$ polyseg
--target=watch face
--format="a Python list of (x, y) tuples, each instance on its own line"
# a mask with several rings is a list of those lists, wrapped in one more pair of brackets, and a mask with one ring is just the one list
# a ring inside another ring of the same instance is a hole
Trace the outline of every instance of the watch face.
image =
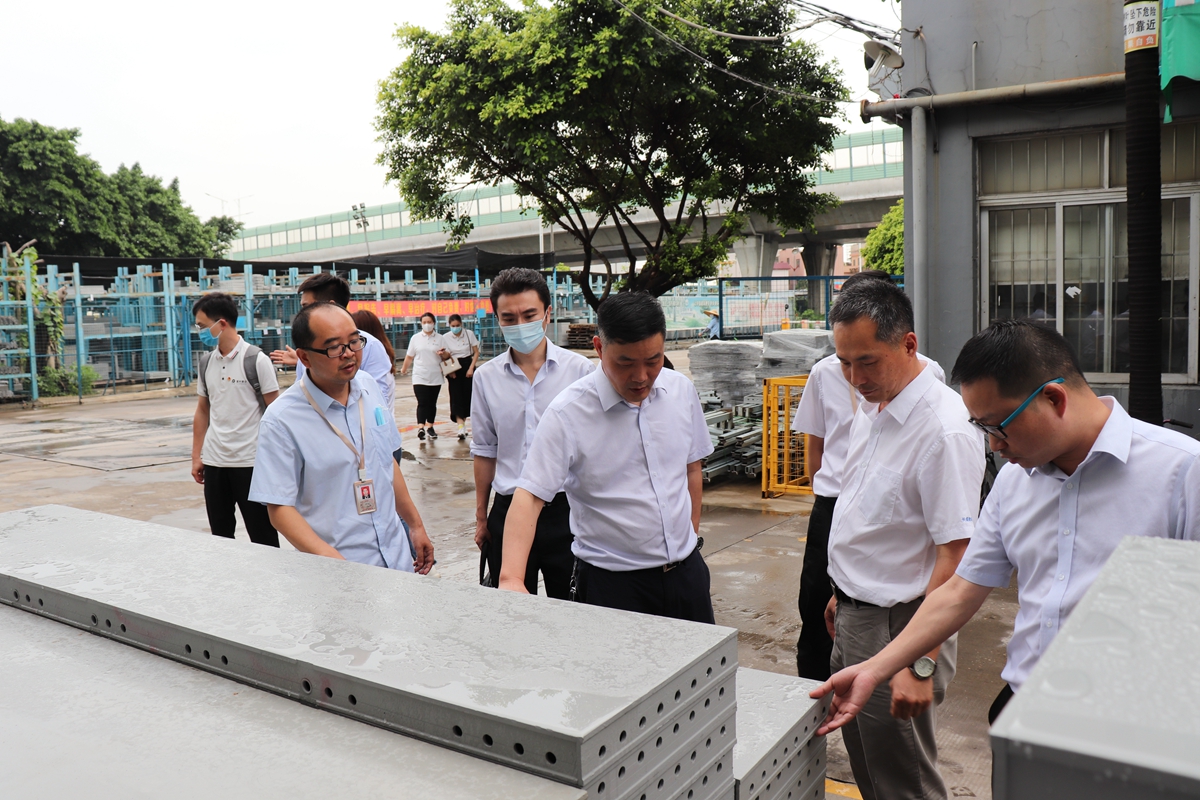
[(936, 669), (936, 662), (927, 656), (924, 656), (916, 661), (911, 668), (918, 678), (925, 679), (932, 677)]

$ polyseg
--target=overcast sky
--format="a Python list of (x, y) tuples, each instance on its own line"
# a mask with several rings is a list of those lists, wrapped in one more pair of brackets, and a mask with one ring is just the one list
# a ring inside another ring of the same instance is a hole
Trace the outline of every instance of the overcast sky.
[[(373, 126), (377, 85), (401, 60), (392, 35), (398, 23), (411, 23), (434, 29), (443, 27), (448, 9), (445, 0), (357, 0), (347, 3), (292, 3), (216, 0), (199, 3), (40, 0), (5, 4), (3, 44), (0, 48), (0, 117), (34, 119), (51, 126), (81, 128), (80, 147), (111, 173), (121, 164), (140, 162), (144, 170), (168, 180), (178, 176), (184, 198), (204, 220), (218, 212), (240, 217), (248, 227), (337, 211), (358, 202), (373, 204), (398, 200), (398, 190), (385, 184)], [(853, 99), (868, 97), (860, 35), (825, 23), (804, 34), (840, 63)], [(898, 29), (899, 4), (893, 0), (839, 0), (827, 3), (848, 14)], [(846, 128), (866, 129), (848, 106)]]

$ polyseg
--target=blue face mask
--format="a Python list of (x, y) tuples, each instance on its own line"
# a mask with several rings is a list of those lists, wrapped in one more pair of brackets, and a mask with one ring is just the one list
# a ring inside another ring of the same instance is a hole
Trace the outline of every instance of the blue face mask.
[(507, 344), (522, 354), (527, 354), (535, 350), (545, 337), (544, 320), (536, 320), (531, 322), (509, 326), (502, 326), (500, 330)]
[(458, 336), (462, 334), (463, 327), (451, 327), (450, 330), (453, 335)]
[(219, 336), (213, 334), (211, 330), (221, 323), (218, 322), (210, 328), (200, 330), (199, 337), (201, 342), (204, 347), (213, 347), (219, 342)]

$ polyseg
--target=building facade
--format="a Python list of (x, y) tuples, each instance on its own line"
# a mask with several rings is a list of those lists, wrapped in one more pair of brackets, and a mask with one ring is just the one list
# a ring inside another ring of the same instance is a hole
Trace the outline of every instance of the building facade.
[[(1129, 365), (1123, 88), (1110, 74), (1124, 72), (1121, 6), (1092, 0), (1014, 0), (1000, 4), (976, 0), (905, 0), (902, 81), (906, 96), (934, 95), (924, 131), (925, 178), (914, 176), (914, 114), (902, 112), (895, 119), (905, 131), (905, 211), (912, 211), (914, 193), (922, 193), (924, 218), (906, 217), (906, 274), (914, 269), (914, 224), (922, 224), (926, 245), (924, 292), (927, 311), (923, 347), (948, 368), (969, 336), (996, 319), (1029, 318), (1055, 327), (1073, 343), (1093, 386), (1126, 399)], [(1174, 123), (1163, 126), (1162, 352), (1165, 416), (1200, 424), (1200, 388), (1197, 375), (1200, 298), (1200, 91), (1194, 83), (1175, 90)], [(1060, 81), (1036, 96), (996, 98), (996, 89)], [(1079, 81), (1107, 75), (1106, 88), (1090, 90)], [(938, 97), (956, 94), (957, 102), (938, 108)]]

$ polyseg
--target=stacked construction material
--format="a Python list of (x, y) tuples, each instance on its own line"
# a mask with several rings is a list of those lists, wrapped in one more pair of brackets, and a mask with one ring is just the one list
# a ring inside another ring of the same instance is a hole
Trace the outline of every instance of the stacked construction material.
[(808, 696), (821, 682), (739, 667), (737, 674), (738, 690), (738, 739), (734, 755), (737, 800), (819, 800), (825, 797), (826, 747), (825, 737), (814, 734), (828, 711), (828, 697), (815, 701)]
[(1106, 800), (1200, 797), (1200, 687), (1195, 676), (1200, 659), (1200, 629), (1197, 625), (1197, 607), (1200, 602), (1200, 543), (1134, 536), (1123, 540), (991, 730), (995, 800), (1037, 800), (1072, 797)]
[(540, 800), (584, 800), (585, 791), (324, 712), (97, 636), (82, 635), (57, 622), (0, 606), (0, 651), (3, 655), (5, 691), (0, 692), (0, 718), (14, 735), (5, 736), (0, 758), (5, 797), (126, 799), (138, 797), (185, 798), (324, 800), (349, 796), (371, 798), (397, 797), (472, 800), (489, 797)]
[(759, 476), (762, 462), (763, 404), (762, 394), (747, 394), (741, 402), (730, 409), (716, 409), (705, 413), (714, 451), (706, 461), (702, 471), (705, 483), (723, 475), (741, 475), (754, 478)]
[(762, 357), (754, 374), (760, 383), (767, 378), (806, 375), (818, 361), (834, 353), (832, 332), (821, 329), (791, 329), (764, 333)]
[(737, 645), (735, 630), (448, 583), (395, 571), (256, 546), (59, 506), (44, 506), (0, 515), (0, 601), (327, 710), (584, 789), (591, 797), (660, 800), (731, 797)]
[(762, 343), (755, 341), (710, 341), (694, 345), (688, 350), (690, 371), (693, 382), (702, 394), (711, 391), (719, 395), (725, 408), (742, 402), (746, 395), (761, 392), (761, 382), (755, 375), (755, 368), (762, 356)]
[(588, 350), (593, 350), (593, 339), (596, 335), (597, 326), (595, 324), (581, 323), (572, 323), (569, 327), (566, 346), (571, 349)]

